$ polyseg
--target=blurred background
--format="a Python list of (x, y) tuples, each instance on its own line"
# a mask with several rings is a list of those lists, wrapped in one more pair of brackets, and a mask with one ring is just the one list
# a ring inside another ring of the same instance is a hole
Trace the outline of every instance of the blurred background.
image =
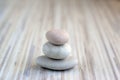
[[(0, 80), (120, 80), (120, 0), (0, 0)], [(37, 56), (44, 55), (41, 49), (43, 44), (47, 41), (45, 37), (45, 33), (52, 28), (65, 29), (70, 35), (70, 39), (69, 43), (72, 47), (72, 54), (78, 61), (78, 65), (74, 69), (66, 71), (52, 71), (40, 68), (41, 67), (37, 66), (35, 61)]]

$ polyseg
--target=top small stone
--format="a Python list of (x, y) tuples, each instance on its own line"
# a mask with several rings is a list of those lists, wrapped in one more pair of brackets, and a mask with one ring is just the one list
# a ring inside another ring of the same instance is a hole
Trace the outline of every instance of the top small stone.
[(53, 29), (51, 30), (46, 33), (46, 37), (49, 42), (55, 45), (62, 45), (66, 43), (67, 41), (68, 43), (69, 37), (69, 36), (67, 32), (63, 30), (57, 29)]

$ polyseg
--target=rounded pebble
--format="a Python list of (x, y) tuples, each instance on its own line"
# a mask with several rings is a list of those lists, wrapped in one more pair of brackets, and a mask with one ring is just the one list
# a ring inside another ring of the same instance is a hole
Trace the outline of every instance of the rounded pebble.
[(65, 59), (67, 56), (68, 58), (68, 56), (71, 52), (71, 47), (67, 44), (66, 44), (59, 46), (54, 45), (48, 42), (44, 44), (43, 47), (43, 52), (47, 57), (55, 59)]
[(36, 61), (36, 63), (42, 67), (49, 69), (56, 70), (65, 70), (73, 68), (77, 63), (77, 60), (70, 56), (68, 58), (61, 60), (59, 60), (51, 59), (45, 56), (39, 56)]
[(67, 32), (63, 30), (57, 29), (53, 29), (51, 30), (46, 33), (46, 37), (49, 42), (56, 45), (61, 45), (67, 43), (69, 39), (69, 36)]

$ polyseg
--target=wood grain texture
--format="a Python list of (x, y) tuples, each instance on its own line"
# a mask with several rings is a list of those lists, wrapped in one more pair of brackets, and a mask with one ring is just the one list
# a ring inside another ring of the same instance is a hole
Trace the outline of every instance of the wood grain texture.
[[(0, 0), (0, 80), (120, 80), (120, 0)], [(67, 71), (52, 71), (43, 69), (36, 65), (35, 61), (38, 56), (43, 55), (42, 49), (42, 45), (47, 41), (45, 37), (45, 33), (52, 28), (56, 28), (65, 29), (70, 35), (70, 39), (69, 43), (72, 47), (72, 51), (71, 55), (77, 58), (78, 64), (75, 68)]]

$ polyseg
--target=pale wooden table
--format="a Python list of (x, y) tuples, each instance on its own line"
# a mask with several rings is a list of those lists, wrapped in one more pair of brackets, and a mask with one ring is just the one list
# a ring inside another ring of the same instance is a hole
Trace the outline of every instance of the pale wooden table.
[[(120, 0), (0, 0), (0, 80), (120, 80)], [(36, 65), (35, 60), (38, 56), (43, 55), (41, 48), (43, 44), (47, 41), (45, 37), (45, 32), (52, 28), (58, 28), (65, 29), (70, 35), (70, 39), (69, 43), (72, 48), (72, 55), (77, 58), (78, 64), (75, 68), (67, 71), (52, 71), (43, 69)]]

